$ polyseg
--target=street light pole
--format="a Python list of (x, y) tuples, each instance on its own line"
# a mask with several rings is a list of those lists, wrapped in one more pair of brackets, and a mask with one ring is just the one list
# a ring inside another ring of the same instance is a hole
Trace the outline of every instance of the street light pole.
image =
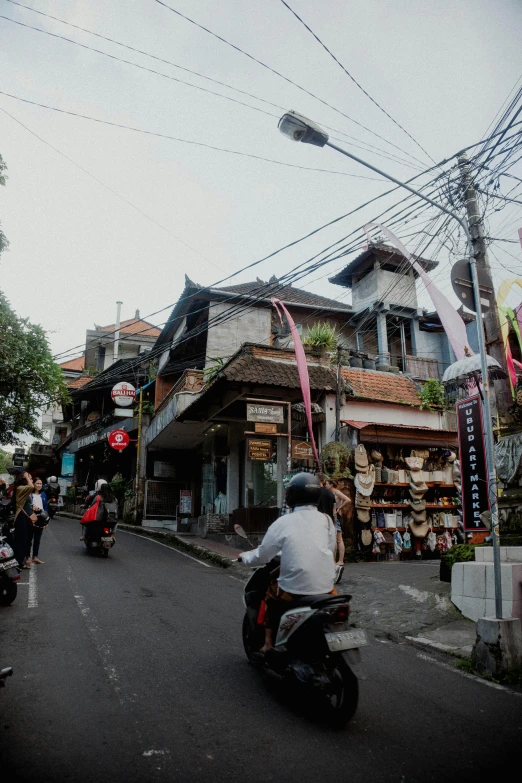
[(502, 619), (502, 597), (497, 494), (497, 483), (494, 454), (494, 446), (487, 361), (480, 292), (477, 271), (477, 263), (474, 253), (472, 238), (466, 221), (457, 214), (398, 179), (367, 162), (330, 141), (328, 135), (322, 128), (306, 118), (294, 112), (289, 112), (282, 117), (279, 123), (279, 128), (283, 134), (295, 141), (300, 141), (322, 147), (328, 146), (396, 184), (454, 219), (462, 228), (466, 237), (477, 317), (477, 333), (482, 374), (484, 423), (486, 443), (486, 457), (488, 476), (488, 486), (491, 517), (491, 529), (493, 544), (495, 591), (495, 610), (497, 619)]

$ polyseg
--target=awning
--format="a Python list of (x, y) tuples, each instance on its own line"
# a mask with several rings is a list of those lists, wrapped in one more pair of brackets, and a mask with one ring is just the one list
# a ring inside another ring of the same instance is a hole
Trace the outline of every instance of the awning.
[(344, 423), (363, 431), (361, 437), (362, 442), (391, 444), (433, 447), (454, 447), (458, 445), (458, 439), (457, 432), (452, 430), (440, 430), (412, 425), (390, 424), (377, 424), (365, 422), (345, 420)]

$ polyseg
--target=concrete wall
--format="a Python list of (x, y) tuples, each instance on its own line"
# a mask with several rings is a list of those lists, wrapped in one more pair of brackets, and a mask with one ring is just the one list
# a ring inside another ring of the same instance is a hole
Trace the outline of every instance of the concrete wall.
[(382, 299), (391, 303), (411, 307), (417, 307), (417, 297), (415, 279), (409, 275), (402, 275), (378, 268), (373, 270), (361, 280), (354, 283), (352, 290), (352, 303), (356, 311), (361, 310), (378, 300)]
[(421, 358), (430, 359), (436, 359), (440, 365), (441, 374), (447, 365), (449, 358), (448, 347), (448, 342), (445, 334), (429, 332), (417, 329), (415, 335), (415, 354)]
[[(269, 345), (271, 336), (271, 307), (249, 307), (233, 318), (221, 324), (217, 324), (208, 330), (206, 357), (206, 366), (213, 364), (209, 359), (221, 358), (226, 359), (233, 355), (244, 343), (251, 342), (259, 344)], [(212, 306), (209, 317), (213, 319), (227, 312), (237, 305), (219, 302)]]
[(388, 403), (367, 402), (348, 399), (346, 403), (341, 409), (341, 420), (365, 421), (373, 423), (394, 425), (398, 424), (436, 429), (443, 429), (443, 417), (441, 413), (430, 411), (424, 411), (404, 405)]

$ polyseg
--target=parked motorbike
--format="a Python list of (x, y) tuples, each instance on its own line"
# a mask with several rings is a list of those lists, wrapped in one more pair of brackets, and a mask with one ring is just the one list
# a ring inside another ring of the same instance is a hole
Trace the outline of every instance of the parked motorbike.
[(4, 536), (0, 536), (0, 606), (8, 606), (15, 600), (17, 593), (17, 582), (20, 578), (20, 572), (17, 560), (14, 557), (14, 552)]
[(318, 699), (328, 719), (336, 726), (344, 726), (356, 713), (359, 691), (358, 680), (366, 679), (359, 648), (368, 644), (366, 633), (349, 622), (351, 595), (331, 595), (305, 596), (300, 600), (292, 603), (291, 608), (282, 615), (273, 648), (265, 654), (259, 652), (264, 643), (264, 599), (274, 571), (278, 565), (277, 560), (255, 570), (245, 587), (244, 597), (245, 613), (242, 630), (244, 650), (250, 663), (256, 667), (270, 672), (308, 692), (310, 696)]
[(116, 523), (111, 521), (103, 522), (98, 522), (94, 521), (89, 523), (84, 526), (84, 544), (89, 552), (97, 552), (103, 556), (108, 557), (109, 552), (115, 543), (115, 535)]
[(49, 481), (46, 486), (45, 489), (48, 501), (48, 511), (50, 519), (53, 519), (54, 515), (55, 515), (59, 508), (60, 486), (57, 482)]

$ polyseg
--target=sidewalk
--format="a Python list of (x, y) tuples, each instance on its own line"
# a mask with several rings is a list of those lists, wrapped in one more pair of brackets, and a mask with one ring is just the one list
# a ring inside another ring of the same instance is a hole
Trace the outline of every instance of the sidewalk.
[[(470, 656), (475, 640), (475, 623), (464, 618), (450, 600), (451, 586), (439, 580), (439, 560), (419, 562), (347, 563), (338, 590), (352, 595), (352, 616), (357, 624), (379, 638), (405, 643), (462, 657)], [(225, 544), (187, 534), (169, 532), (162, 528), (138, 528), (128, 525), (119, 525), (123, 528), (147, 536), (170, 538), (173, 544), (232, 569), (246, 581), (251, 570), (236, 562), (240, 551)]]

